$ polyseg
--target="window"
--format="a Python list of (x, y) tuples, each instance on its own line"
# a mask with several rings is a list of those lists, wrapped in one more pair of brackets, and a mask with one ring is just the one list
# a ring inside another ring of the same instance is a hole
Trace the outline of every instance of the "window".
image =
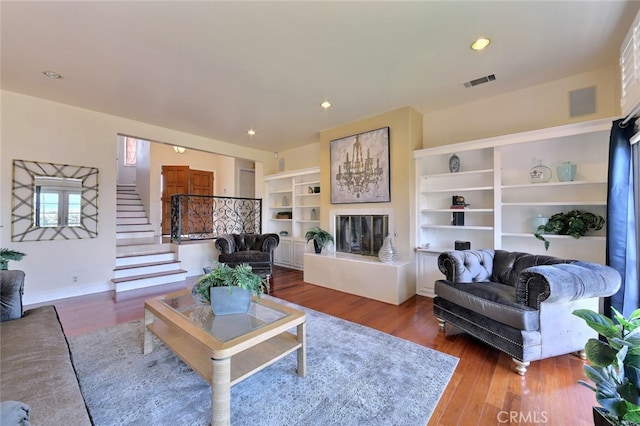
[(125, 153), (124, 166), (135, 166), (137, 162), (137, 139), (128, 137), (125, 137)]

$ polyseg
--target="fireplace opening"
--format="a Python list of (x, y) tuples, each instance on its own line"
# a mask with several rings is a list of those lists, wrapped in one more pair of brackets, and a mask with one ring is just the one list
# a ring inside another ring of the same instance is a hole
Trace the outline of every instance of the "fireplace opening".
[(349, 253), (370, 256), (376, 256), (384, 241), (385, 236), (388, 234), (389, 215), (337, 215), (335, 221), (335, 228), (336, 232), (335, 241), (335, 247), (337, 252)]

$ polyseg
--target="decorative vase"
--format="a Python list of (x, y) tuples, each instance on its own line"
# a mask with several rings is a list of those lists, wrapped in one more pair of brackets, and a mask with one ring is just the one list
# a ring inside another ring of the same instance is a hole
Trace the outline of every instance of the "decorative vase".
[(317, 220), (317, 213), (315, 208), (314, 207), (311, 211), (311, 212), (310, 216), (311, 220)]
[(322, 247), (318, 244), (316, 240), (313, 240), (314, 247), (315, 251), (316, 254), (320, 254), (322, 250)]
[(539, 215), (533, 218), (532, 219), (532, 228), (534, 233), (538, 231), (539, 226), (543, 226), (547, 224), (549, 220), (546, 216), (545, 218), (542, 214), (539, 214)]
[(287, 196), (283, 196), (282, 199), (282, 206), (288, 206), (288, 200)]
[(564, 182), (573, 181), (575, 178), (577, 170), (577, 164), (568, 161), (564, 162), (556, 167), (557, 176), (559, 181)]
[(246, 313), (249, 308), (251, 300), (251, 292), (245, 289), (233, 286), (225, 286), (221, 287), (210, 287), (210, 295), (211, 307), (215, 315), (229, 315)]
[(550, 168), (545, 165), (543, 165), (541, 160), (538, 160), (537, 165), (533, 166), (529, 171), (529, 177), (531, 183), (546, 183), (550, 181), (552, 177), (552, 172)]
[(393, 238), (389, 235), (387, 235), (384, 240), (383, 244), (378, 253), (378, 256), (381, 262), (386, 263), (392, 263), (396, 260), (397, 256), (397, 252), (393, 244)]

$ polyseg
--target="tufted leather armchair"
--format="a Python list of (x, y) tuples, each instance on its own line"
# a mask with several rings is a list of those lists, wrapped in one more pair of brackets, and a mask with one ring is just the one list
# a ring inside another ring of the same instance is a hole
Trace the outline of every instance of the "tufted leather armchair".
[(594, 263), (563, 259), (557, 257), (490, 249), (443, 252), (439, 255), (438, 266), (445, 278), (435, 282), (434, 312), (443, 330), (447, 323), (510, 355), (515, 363), (517, 372), (523, 376), (531, 361), (579, 351), (582, 357), (585, 344), (590, 337), (596, 338), (597, 334), (587, 326), (585, 322), (571, 313), (576, 309), (599, 310), (599, 298), (613, 295), (620, 287), (621, 277), (617, 271), (607, 266)]
[(218, 261), (232, 267), (245, 263), (251, 265), (253, 272), (264, 278), (269, 278), (272, 273), (273, 257), (273, 252), (279, 244), (279, 236), (276, 234), (226, 234), (218, 237), (215, 241), (215, 246), (220, 252)]

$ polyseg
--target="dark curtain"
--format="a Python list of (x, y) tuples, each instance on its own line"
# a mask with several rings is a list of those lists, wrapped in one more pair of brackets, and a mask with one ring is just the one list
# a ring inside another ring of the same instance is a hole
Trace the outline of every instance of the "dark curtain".
[[(636, 118), (623, 125), (623, 119), (614, 121), (610, 137), (607, 202), (607, 235), (606, 262), (620, 273), (622, 277), (622, 285), (619, 291), (605, 301), (605, 314), (611, 316), (611, 306), (627, 317), (631, 312), (639, 307), (638, 242), (638, 204), (637, 200), (639, 188), (638, 177), (638, 145), (631, 146), (630, 140), (634, 133)], [(634, 166), (634, 153), (636, 161)]]

